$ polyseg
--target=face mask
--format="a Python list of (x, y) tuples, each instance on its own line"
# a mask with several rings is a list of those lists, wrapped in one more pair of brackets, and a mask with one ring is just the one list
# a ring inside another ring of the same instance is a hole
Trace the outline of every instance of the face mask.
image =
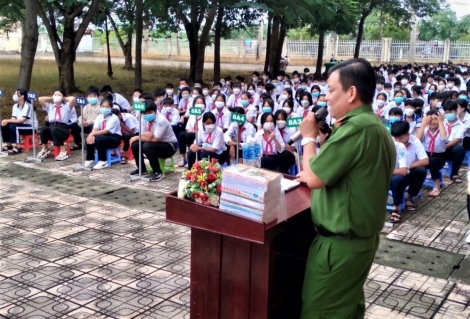
[(111, 114), (111, 109), (107, 108), (100, 108), (100, 113), (104, 115), (108, 115)]
[(324, 137), (322, 137), (319, 135), (318, 135), (315, 140), (316, 145), (317, 144), (320, 144), (324, 139)]
[(450, 84), (447, 84), (447, 87), (450, 89), (452, 89), (454, 85), (452, 83), (448, 83)]
[(203, 90), (203, 95), (206, 96), (210, 93), (209, 92), (208, 90)]
[(383, 90), (383, 87), (381, 85), (377, 85), (376, 88), (378, 92), (379, 90), (379, 92)]
[(408, 80), (404, 79), (402, 79), (401, 82), (402, 85), (407, 85), (408, 84)]
[(322, 101), (318, 101), (320, 102), (317, 102), (317, 106), (322, 107), (326, 107), (327, 106), (327, 102)]
[(305, 85), (300, 85), (300, 89), (306, 90), (307, 88), (307, 86)]
[(189, 95), (187, 94), (183, 94), (182, 97), (184, 100), (188, 100), (189, 99)]
[(385, 103), (385, 101), (381, 100), (377, 100), (376, 102), (378, 106), (382, 107)]
[(463, 100), (467, 100), (467, 96), (463, 95), (461, 95), (460, 94), (459, 99)]
[(225, 81), (220, 81), (221, 85), (224, 86), (225, 86), (226, 81), (225, 83)]
[(255, 94), (255, 90), (248, 90), (248, 91), (251, 95)]
[(267, 122), (263, 124), (263, 129), (267, 131), (272, 131), (274, 128), (274, 123), (270, 122)]
[(165, 106), (164, 109), (165, 113), (171, 113), (173, 108), (174, 107), (169, 106)]
[(283, 88), (291, 88), (291, 85), (287, 84), (283, 86), (285, 87)]
[(301, 104), (304, 108), (309, 107), (310, 103), (308, 100), (301, 100)]
[(278, 86), (278, 83), (272, 83), (275, 88)]
[(284, 94), (282, 96), (282, 100), (287, 100), (288, 99), (288, 95)]
[(252, 78), (253, 82), (257, 82), (258, 80), (258, 78), (256, 77), (254, 77)]
[(283, 79), (283, 77), (281, 76), (279, 76), (277, 77), (278, 81), (282, 81)]
[(295, 83), (296, 83), (300, 80), (298, 78), (294, 78), (293, 81)]
[(214, 101), (215, 101), (215, 100), (217, 97), (217, 95), (215, 94), (211, 96)]
[(395, 97), (394, 100), (396, 104), (401, 104), (402, 103), (404, 98), (402, 97)]
[(260, 88), (257, 88), (257, 92), (260, 93), (262, 93), (264, 89), (262, 87), (258, 87)]
[(286, 126), (286, 121), (280, 120), (279, 119), (276, 123), (276, 124), (279, 129), (284, 129)]
[(456, 117), (456, 114), (452, 113), (447, 113), (449, 114), (445, 114), (445, 119), (448, 121), (455, 121)]
[(152, 114), (148, 114), (143, 116), (143, 120), (144, 120), (148, 122), (153, 122), (155, 120), (156, 116), (153, 112)]
[(414, 111), (412, 108), (406, 108), (404, 112), (406, 116), (410, 116), (414, 115), (415, 112)]
[(214, 131), (215, 127), (215, 124), (210, 124), (208, 125), (204, 125), (206, 131), (210, 133)]
[(428, 90), (428, 95), (430, 95), (434, 93), (434, 90)]
[(395, 121), (396, 122), (400, 120), (400, 117), (396, 117), (394, 116), (389, 118), (389, 121), (392, 125)]
[(55, 96), (54, 94), (53, 98), (53, 102), (55, 103), (59, 103), (63, 101), (63, 97), (59, 96)]
[(442, 104), (442, 102), (437, 102), (436, 104), (436, 108), (441, 108)]
[(233, 91), (234, 94), (237, 95), (240, 93), (240, 89), (238, 88), (234, 88)]
[(87, 100), (90, 105), (96, 105), (98, 102), (98, 98), (88, 98)]
[(438, 85), (438, 90), (442, 91), (443, 90), (445, 89), (445, 85)]
[(225, 105), (225, 103), (221, 101), (216, 101), (215, 104), (217, 108), (218, 109), (222, 109)]
[(264, 81), (266, 81), (268, 77), (264, 75), (262, 77)]
[(288, 114), (292, 113), (291, 112), (291, 108), (289, 107), (283, 107), (283, 110)]
[(312, 97), (317, 97), (321, 94), (318, 92), (313, 92), (312, 95)]
[(417, 76), (422, 77), (423, 74), (421, 72), (417, 74), (419, 75)]
[(265, 113), (270, 113), (272, 112), (272, 108), (267, 106), (266, 106), (262, 108), (262, 112)]
[(243, 107), (247, 107), (249, 105), (249, 101), (245, 100), (241, 100), (240, 103)]
[(172, 95), (174, 91), (173, 89), (167, 89), (166, 92), (168, 95)]
[(18, 102), (19, 100), (19, 96), (15, 94), (14, 96), (13, 94), (13, 100), (14, 102)]
[(205, 107), (204, 104), (195, 104), (194, 107), (196, 107), (200, 108), (204, 110)]
[(305, 72), (305, 76), (309, 76), (310, 74), (310, 72)]

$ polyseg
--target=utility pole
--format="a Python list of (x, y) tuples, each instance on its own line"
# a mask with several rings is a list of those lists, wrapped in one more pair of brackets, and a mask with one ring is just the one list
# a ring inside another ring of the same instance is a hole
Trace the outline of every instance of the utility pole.
[(262, 53), (263, 41), (264, 25), (264, 21), (262, 18), (258, 29), (258, 36), (257, 40), (258, 44), (257, 51), (257, 59), (258, 61), (261, 57), (263, 52)]
[(416, 59), (415, 55), (416, 51), (416, 47), (417, 27), (417, 19), (415, 14), (413, 11), (413, 14), (411, 18), (411, 25), (410, 44), (410, 48), (409, 59), (410, 63), (415, 63), (415, 59)]

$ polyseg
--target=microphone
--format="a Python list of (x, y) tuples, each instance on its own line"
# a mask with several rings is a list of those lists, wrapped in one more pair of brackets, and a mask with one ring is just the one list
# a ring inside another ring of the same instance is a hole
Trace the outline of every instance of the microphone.
[[(321, 108), (314, 114), (317, 122), (318, 123), (322, 121), (325, 121), (327, 117), (329, 114), (328, 110), (324, 107), (322, 108)], [(300, 130), (298, 130), (291, 136), (289, 141), (287, 143), (290, 145), (294, 144), (297, 141), (302, 137), (301, 134)]]

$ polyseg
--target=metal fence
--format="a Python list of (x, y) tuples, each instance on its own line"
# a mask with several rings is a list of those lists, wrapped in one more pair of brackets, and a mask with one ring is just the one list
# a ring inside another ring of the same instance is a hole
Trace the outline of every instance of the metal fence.
[(450, 59), (466, 60), (470, 60), (470, 42), (451, 42), (450, 47)]
[[(286, 45), (287, 52), (285, 52), (287, 56), (309, 57), (316, 58), (318, 55), (318, 51), (319, 45), (318, 41), (312, 41), (292, 40), (287, 40)], [(324, 56), (326, 52), (326, 42), (325, 40), (324, 49)]]
[(390, 52), (390, 56), (392, 61), (408, 61), (409, 58), (410, 44), (408, 41), (392, 41), (391, 43)]

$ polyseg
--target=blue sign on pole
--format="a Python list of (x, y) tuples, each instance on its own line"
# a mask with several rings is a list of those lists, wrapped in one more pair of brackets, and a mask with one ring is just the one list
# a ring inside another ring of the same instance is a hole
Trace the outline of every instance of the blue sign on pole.
[(87, 100), (85, 98), (81, 97), (76, 97), (76, 104), (79, 106), (85, 106), (87, 104)]
[(37, 95), (36, 92), (28, 92), (27, 94), (27, 98), (32, 101), (36, 100), (37, 99)]
[(0, 97), (3, 97), (3, 91), (4, 90), (0, 89)]

